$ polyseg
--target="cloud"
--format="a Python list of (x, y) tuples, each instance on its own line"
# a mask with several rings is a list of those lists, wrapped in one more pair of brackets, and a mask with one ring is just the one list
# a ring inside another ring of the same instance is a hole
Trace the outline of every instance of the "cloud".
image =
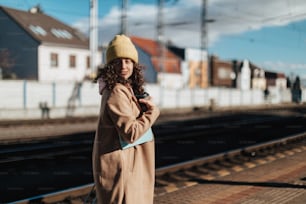
[[(208, 33), (208, 37), (210, 45), (218, 41), (219, 37), (231, 35), (237, 35), (250, 30), (258, 30), (265, 27), (286, 25), (292, 22), (298, 21), (306, 18), (306, 1), (302, 0), (281, 1), (251, 0), (242, 0), (238, 1), (230, 0), (217, 0), (213, 1), (208, 1), (207, 14), (207, 19), (213, 19), (214, 23), (206, 23)], [(200, 47), (201, 29), (201, 0), (190, 0), (188, 1), (169, 1), (172, 3), (165, 3), (164, 14), (164, 32), (166, 40), (171, 41), (179, 46), (186, 47)], [(133, 4), (129, 5), (128, 16), (128, 34), (134, 35), (155, 39), (157, 35), (156, 27), (157, 23), (157, 7), (154, 2), (153, 4)], [(121, 12), (120, 8), (116, 6), (111, 9), (102, 19), (99, 19), (99, 35), (100, 43), (108, 42), (112, 36), (120, 31), (120, 18)], [(73, 25), (84, 32), (88, 32), (88, 19), (82, 19)], [(185, 24), (173, 26), (171, 23), (185, 23)]]
[[(258, 30), (269, 27), (278, 27), (283, 26), (306, 19), (306, 0), (280, 0), (276, 1), (258, 0), (209, 0), (207, 10), (207, 19), (213, 19), (214, 22), (206, 24), (208, 37), (209, 46), (213, 46), (217, 42), (223, 37), (230, 36), (238, 36), (246, 32), (251, 31)], [(202, 0), (180, 0), (176, 1), (172, 0), (165, 4), (164, 13), (164, 31), (165, 39), (180, 47), (190, 47), (199, 48), (201, 44), (201, 16)], [(156, 1), (152, 1), (152, 4), (145, 4), (133, 3), (128, 6), (128, 34), (156, 40), (157, 34), (157, 8)], [(99, 44), (105, 44), (109, 42), (115, 34), (120, 33), (120, 18), (121, 12), (120, 7), (116, 6), (110, 9), (108, 13), (99, 20)], [(257, 64), (270, 69), (288, 74), (298, 72), (306, 78), (305, 64), (293, 64), (281, 62), (270, 62), (261, 62)], [(81, 19), (73, 25), (84, 32), (89, 32), (88, 19)]]
[(300, 77), (306, 79), (306, 64), (296, 63), (285, 63), (281, 61), (264, 61), (261, 66), (264, 67), (270, 67), (268, 68), (272, 71), (282, 72), (289, 76), (292, 74), (296, 74), (299, 73)]

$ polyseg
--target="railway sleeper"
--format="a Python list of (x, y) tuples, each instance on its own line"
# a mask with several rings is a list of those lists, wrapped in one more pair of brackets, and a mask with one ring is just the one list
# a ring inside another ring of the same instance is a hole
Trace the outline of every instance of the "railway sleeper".
[[(156, 196), (175, 191), (179, 189), (205, 182), (229, 175), (236, 172), (242, 171), (248, 168), (253, 168), (259, 165), (263, 165), (269, 162), (272, 162), (278, 159), (298, 153), (302, 151), (306, 151), (306, 133), (296, 135), (283, 139), (270, 142), (255, 146), (233, 151), (234, 152), (228, 152), (207, 158), (203, 158), (192, 161), (186, 162), (168, 167), (164, 167), (156, 170), (156, 181), (155, 194)], [(60, 203), (64, 204), (69, 203), (96, 203), (96, 199), (93, 184), (83, 187), (80, 192), (81, 187), (75, 191), (71, 190), (71, 192), (67, 191), (62, 192), (52, 195), (47, 195), (46, 198), (40, 198), (41, 203)], [(18, 204), (25, 203), (34, 203), (30, 200), (25, 201), (14, 202)], [(302, 178), (300, 183), (304, 183), (306, 179)]]

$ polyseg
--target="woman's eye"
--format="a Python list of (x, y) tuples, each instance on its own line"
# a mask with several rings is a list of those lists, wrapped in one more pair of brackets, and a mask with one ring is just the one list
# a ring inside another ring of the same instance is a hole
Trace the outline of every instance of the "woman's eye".
[(126, 59), (125, 61), (126, 65), (127, 63), (128, 65), (133, 63), (132, 60), (128, 59)]
[(119, 61), (115, 61), (114, 65), (115, 63), (115, 66), (117, 66), (121, 65), (121, 61), (117, 60)]

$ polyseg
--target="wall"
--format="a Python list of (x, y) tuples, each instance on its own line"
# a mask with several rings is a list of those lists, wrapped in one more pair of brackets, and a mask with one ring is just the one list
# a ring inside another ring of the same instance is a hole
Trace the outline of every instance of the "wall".
[[(7, 118), (23, 118), (40, 117), (41, 112), (39, 106), (40, 102), (46, 102), (51, 109), (51, 116), (58, 117), (63, 117), (67, 115), (69, 111), (75, 111), (75, 114), (84, 115), (96, 114), (99, 109), (100, 99), (98, 92), (97, 84), (89, 82), (84, 83), (80, 86), (76, 83), (63, 82), (59, 83), (30, 81), (21, 81), (0, 81), (0, 98), (6, 100), (0, 100), (0, 119)], [(88, 111), (90, 110), (94, 110), (94, 112)]]
[[(81, 81), (84, 79), (85, 75), (89, 75), (91, 71), (90, 69), (87, 69), (87, 65), (86, 61), (90, 54), (90, 50), (84, 49), (72, 48), (60, 47), (41, 45), (39, 48), (39, 81), (46, 81), (50, 82), (55, 81)], [(58, 54), (58, 67), (51, 67), (51, 58), (50, 56), (52, 52)], [(76, 67), (72, 68), (69, 65), (69, 58), (70, 54), (76, 56)], [(101, 64), (102, 59), (100, 51), (95, 56), (96, 62), (95, 64)]]
[(160, 85), (165, 88), (171, 89), (175, 89), (182, 88), (184, 84), (183, 81), (183, 76), (181, 74), (171, 73), (170, 74), (165, 72), (161, 72), (159, 73), (158, 74), (158, 80)]
[(144, 51), (136, 45), (136, 48), (138, 52), (138, 55), (139, 63), (145, 66), (144, 73), (144, 77), (146, 82), (151, 83), (157, 83), (157, 73), (153, 65), (151, 60), (151, 56), (149, 55)]
[(228, 61), (222, 61), (217, 58), (218, 57), (212, 56), (211, 59), (211, 82), (212, 86), (216, 86), (217, 87), (221, 86), (226, 87), (233, 87), (233, 82), (234, 78), (232, 76), (234, 72), (232, 62)]
[(192, 88), (198, 87), (203, 88), (207, 88), (208, 86), (208, 80), (207, 65), (207, 61), (203, 61), (203, 63), (200, 61), (194, 61), (190, 60), (188, 64), (189, 70), (189, 87)]
[[(48, 82), (26, 81), (2, 80), (0, 83), (0, 106), (0, 119), (13, 119), (38, 118), (42, 115), (39, 106), (40, 102), (46, 102), (51, 109), (50, 117), (62, 117), (78, 115), (80, 116), (93, 115), (98, 115), (101, 97), (98, 93), (98, 85), (88, 81), (81, 83), (56, 82), (58, 83)], [(209, 107), (212, 101), (219, 107), (234, 107), (256, 105), (261, 105), (269, 103), (274, 104), (287, 103), (291, 102), (291, 92), (287, 89), (270, 88), (270, 93), (267, 100), (264, 99), (264, 95), (262, 90), (251, 90), (241, 91), (237, 89), (221, 88), (214, 87), (206, 89), (202, 89), (198, 88), (194, 89), (183, 88), (179, 89), (161, 87), (155, 84), (147, 84), (145, 88), (151, 95), (158, 106), (162, 109), (186, 108), (199, 107)], [(306, 102), (306, 88), (302, 93), (302, 102)]]
[[(189, 48), (185, 48), (185, 59), (181, 64), (181, 68), (184, 79), (187, 78), (188, 87), (193, 88), (198, 87), (203, 88), (207, 88), (208, 86), (208, 64), (207, 59), (208, 61), (207, 51), (203, 51), (198, 49)], [(186, 65), (188, 70), (184, 70), (182, 69), (186, 69)]]
[(23, 29), (13, 20), (9, 17), (0, 9), (0, 17), (1, 21), (0, 26), (0, 50), (4, 50), (6, 49), (9, 51), (11, 59), (14, 61), (13, 66), (10, 68), (11, 72), (15, 73), (18, 78), (31, 79), (38, 79), (37, 66), (37, 52), (38, 42), (34, 39)]

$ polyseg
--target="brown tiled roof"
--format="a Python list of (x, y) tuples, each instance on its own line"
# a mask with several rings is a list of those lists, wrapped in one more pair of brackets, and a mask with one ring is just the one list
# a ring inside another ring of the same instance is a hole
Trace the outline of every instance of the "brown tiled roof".
[[(131, 39), (133, 42), (134, 43), (141, 48), (150, 55), (153, 56), (159, 56), (159, 46), (157, 42), (153, 40), (142, 38), (134, 36), (131, 36)], [(177, 58), (177, 56), (172, 52), (169, 49), (165, 48), (165, 57), (170, 58)]]
[[(88, 38), (75, 29), (47, 15), (39, 12), (35, 13), (28, 12), (0, 6), (0, 8), (19, 25), (36, 40), (42, 43), (49, 43), (68, 46), (71, 47), (77, 47), (88, 48), (89, 44)], [(57, 37), (52, 31), (52, 29), (56, 31), (68, 31), (69, 38), (61, 37)], [(45, 35), (35, 33), (29, 26), (36, 27), (40, 27), (45, 31)]]
[(159, 58), (158, 58), (151, 59), (152, 62), (157, 72), (175, 73), (181, 73), (180, 68), (180, 61), (178, 60), (165, 60), (164, 63), (165, 70), (162, 70), (160, 69), (160, 65)]
[(138, 37), (134, 36), (130, 37), (133, 43), (140, 48), (149, 55), (151, 56), (151, 60), (154, 67), (157, 72), (159, 72), (163, 71), (167, 73), (181, 73), (180, 66), (180, 59), (173, 53), (169, 50), (170, 49), (165, 48), (165, 58), (164, 64), (165, 70), (160, 70), (160, 66), (159, 60), (160, 54), (158, 44), (156, 41), (148, 39)]

